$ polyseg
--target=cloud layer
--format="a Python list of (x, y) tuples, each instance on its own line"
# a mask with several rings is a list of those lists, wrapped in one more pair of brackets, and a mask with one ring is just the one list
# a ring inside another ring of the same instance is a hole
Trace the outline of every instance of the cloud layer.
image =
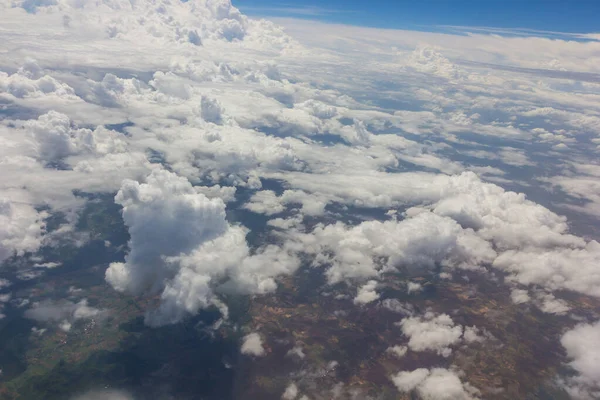
[[(578, 312), (564, 291), (600, 298), (599, 190), (600, 112), (600, 42), (591, 35), (584, 41), (491, 35), (478, 30), (467, 35), (390, 31), (286, 20), (286, 30), (270, 22), (245, 17), (227, 0), (140, 2), (120, 1), (0, 0), (3, 22), (0, 43), (0, 262), (44, 263), (38, 250), (70, 240), (80, 245), (87, 237), (74, 231), (82, 209), (93, 194), (113, 193), (131, 240), (124, 260), (109, 264), (105, 279), (115, 290), (129, 294), (160, 296), (158, 308), (146, 312), (146, 323), (152, 326), (176, 323), (206, 307), (216, 307), (226, 319), (228, 295), (262, 295), (276, 291), (280, 277), (294, 274), (301, 265), (323, 269), (328, 285), (350, 286), (351, 302), (364, 311), (378, 304), (402, 314), (399, 326), (407, 342), (390, 348), (399, 357), (426, 350), (449, 357), (458, 344), (470, 345), (485, 338), (477, 328), (456, 324), (448, 314), (417, 313), (411, 305), (385, 296), (387, 274), (429, 275), (451, 280), (465, 271), (506, 284), (516, 308), (533, 306), (555, 318)], [(561, 340), (577, 376), (564, 382), (573, 395), (594, 397), (599, 381), (592, 365), (594, 353), (581, 350), (599, 346), (593, 321), (568, 330)], [(454, 369), (433, 368), (401, 372), (392, 379), (399, 390), (432, 399), (478, 397)], [(101, 313), (83, 301), (36, 303), (25, 314), (36, 321), (58, 323), (66, 331), (74, 321)], [(253, 332), (245, 337), (241, 353), (259, 356), (265, 353), (261, 337)], [(404, 288), (415, 298), (424, 286), (410, 281)], [(290, 384), (288, 397), (298, 397)], [(50, 222), (60, 215), (59, 228)]]

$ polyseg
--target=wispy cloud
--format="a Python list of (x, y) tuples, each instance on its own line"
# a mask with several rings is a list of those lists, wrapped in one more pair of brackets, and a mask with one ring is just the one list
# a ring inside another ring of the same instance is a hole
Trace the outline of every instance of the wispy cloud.
[(436, 28), (449, 31), (455, 33), (470, 34), (468, 33), (487, 34), (495, 34), (503, 36), (528, 36), (543, 37), (555, 39), (586, 41), (600, 41), (600, 34), (591, 34), (564, 32), (541, 30), (525, 28), (509, 28), (462, 26), (446, 25), (438, 25)]
[(239, 7), (242, 11), (249, 14), (262, 15), (290, 16), (305, 17), (319, 17), (343, 13), (352, 13), (352, 10), (343, 9), (332, 9), (315, 6), (302, 6), (300, 7), (292, 5), (284, 5), (279, 7), (265, 7), (243, 6)]

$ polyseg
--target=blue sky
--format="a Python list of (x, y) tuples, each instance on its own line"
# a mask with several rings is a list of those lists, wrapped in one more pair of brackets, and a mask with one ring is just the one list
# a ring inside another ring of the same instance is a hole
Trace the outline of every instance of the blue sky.
[(248, 15), (306, 18), (339, 23), (386, 28), (429, 30), (435, 30), (441, 25), (511, 28), (521, 28), (550, 31), (586, 33), (600, 32), (600, 1), (594, 0), (452, 0), (369, 0), (328, 0), (295, 2), (288, 0), (233, 0), (235, 5)]

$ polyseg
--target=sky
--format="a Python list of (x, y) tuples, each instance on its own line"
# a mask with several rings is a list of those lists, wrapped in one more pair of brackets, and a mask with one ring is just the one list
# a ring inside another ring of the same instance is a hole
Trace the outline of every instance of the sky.
[(348, 0), (334, 0), (299, 2), (294, 3), (288, 0), (237, 0), (235, 5), (248, 15), (304, 18), (345, 24), (383, 28), (430, 30), (438, 29), (442, 26), (448, 25), (508, 28), (522, 28), (538, 30), (578, 33), (592, 33), (600, 31), (600, 24), (598, 20), (600, 13), (600, 2), (591, 0), (522, 0), (458, 0), (454, 1), (446, 0), (411, 1), (403, 0), (376, 0), (370, 1)]

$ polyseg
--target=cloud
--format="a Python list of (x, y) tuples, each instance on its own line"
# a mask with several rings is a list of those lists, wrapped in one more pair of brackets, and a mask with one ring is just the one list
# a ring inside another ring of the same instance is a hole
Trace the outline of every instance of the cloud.
[(518, 304), (526, 303), (530, 301), (530, 297), (527, 290), (517, 289), (513, 289), (511, 292), (511, 299), (513, 303)]
[(277, 196), (274, 191), (268, 190), (263, 190), (255, 193), (251, 198), (249, 202), (244, 205), (245, 208), (251, 211), (269, 216), (283, 212), (287, 205), (300, 204), (301, 206), (300, 213), (311, 216), (319, 216), (324, 214), (328, 199), (318, 195), (313, 194), (309, 194), (303, 191), (293, 190), (285, 190), (281, 196)]
[(570, 309), (567, 302), (561, 299), (554, 298), (556, 297), (550, 293), (537, 293), (536, 298), (537, 304), (541, 311), (547, 313), (561, 315), (565, 315)]
[(396, 346), (389, 347), (386, 351), (390, 353), (395, 355), (396, 357), (401, 358), (407, 353), (408, 349), (406, 346), (400, 346), (396, 345)]
[(64, 83), (60, 82), (48, 75), (43, 75), (40, 67), (32, 60), (28, 60), (24, 66), (19, 69), (16, 73), (10, 74), (0, 71), (0, 93), (4, 92), (14, 98), (30, 98), (41, 97), (50, 95), (57, 98), (76, 98), (74, 91), (71, 87)]
[(600, 367), (598, 363), (600, 356), (600, 321), (592, 324), (580, 324), (565, 333), (561, 338), (561, 344), (565, 349), (570, 360), (569, 364), (579, 375), (570, 379), (565, 382), (570, 393), (574, 398), (587, 399), (595, 398), (600, 392)]
[(240, 350), (242, 354), (250, 355), (259, 357), (266, 355), (265, 350), (263, 346), (263, 342), (259, 334), (254, 332), (245, 336)]
[(398, 323), (402, 330), (403, 334), (409, 338), (408, 347), (414, 351), (425, 351), (430, 350), (446, 357), (450, 355), (452, 351), (450, 347), (460, 342), (463, 334), (463, 327), (459, 325), (455, 325), (451, 318), (447, 314), (436, 315), (428, 311), (423, 317), (412, 317), (406, 318)]
[(49, 300), (37, 303), (33, 303), (32, 307), (25, 311), (25, 317), (31, 319), (41, 322), (52, 322), (59, 323), (59, 328), (65, 331), (69, 331), (75, 321), (83, 319), (90, 319), (103, 316), (107, 311), (88, 306), (87, 299), (83, 299), (77, 303), (65, 300), (59, 301), (53, 301)]
[(364, 285), (360, 287), (356, 296), (353, 300), (355, 304), (364, 305), (372, 302), (377, 300), (381, 297), (375, 290), (377, 287), (377, 281), (371, 280)]
[(123, 218), (130, 231), (131, 239), (129, 245), (131, 250), (124, 263), (113, 263), (107, 271), (106, 276), (108, 282), (118, 290), (139, 293), (152, 288), (156, 281), (161, 281), (168, 278), (168, 271), (164, 269), (164, 257), (190, 253), (203, 242), (211, 240), (226, 233), (228, 226), (225, 217), (225, 204), (219, 199), (209, 199), (205, 196), (196, 192), (187, 180), (166, 171), (156, 171), (147, 177), (147, 183), (140, 183), (133, 181), (125, 181), (114, 200), (123, 207)]
[(416, 282), (408, 282), (407, 285), (407, 291), (409, 294), (414, 292), (415, 293), (421, 292), (423, 290), (423, 286), (420, 283)]
[(124, 263), (112, 263), (106, 271), (106, 280), (117, 290), (136, 294), (162, 292), (160, 306), (146, 315), (146, 323), (155, 326), (178, 322), (188, 314), (194, 314), (200, 309), (215, 305), (227, 317), (226, 307), (219, 299), (215, 290), (249, 294), (254, 293), (262, 294), (276, 290), (274, 278), (279, 275), (293, 273), (299, 264), (298, 260), (285, 250), (273, 245), (267, 246), (251, 255), (245, 239), (245, 230), (238, 226), (230, 226), (225, 217), (225, 203), (219, 198), (208, 199), (202, 192), (207, 189), (196, 190), (185, 178), (164, 170), (155, 170), (147, 178), (145, 183), (125, 181), (114, 200), (123, 207), (123, 218), (131, 237), (129, 244), (130, 251), (127, 255)]
[(423, 400), (466, 400), (475, 399), (478, 391), (467, 383), (463, 383), (457, 374), (451, 370), (440, 368), (427, 369), (425, 368), (420, 368), (409, 372), (403, 371), (391, 377), (393, 382), (400, 392), (409, 392), (416, 391)]
[(98, 126), (94, 131), (87, 129), (80, 129), (74, 128), (68, 116), (51, 110), (48, 114), (41, 115), (37, 120), (30, 120), (25, 123), (25, 128), (36, 142), (37, 157), (45, 161), (56, 161), (79, 153), (86, 152), (99, 155), (113, 153), (123, 153), (126, 149), (126, 144), (121, 135), (116, 132)]
[[(377, 277), (382, 266), (375, 262), (374, 258), (387, 257), (386, 268), (432, 268), (438, 263), (457, 267), (478, 264), (483, 261), (493, 261), (495, 254), (489, 244), (475, 236), (473, 231), (463, 229), (452, 219), (439, 216), (430, 212), (423, 212), (401, 221), (367, 221), (351, 228), (339, 222), (332, 225), (318, 225), (311, 233), (305, 234), (301, 233), (293, 234), (293, 239), (298, 241), (305, 252), (316, 255), (315, 263), (327, 264), (331, 265), (326, 272), (329, 282), (334, 283), (348, 279)], [(333, 257), (328, 255), (333, 249)]]
[(497, 268), (512, 273), (513, 279), (522, 285), (537, 284), (542, 285), (550, 290), (567, 289), (595, 296), (600, 296), (600, 291), (597, 285), (600, 281), (600, 277), (595, 271), (595, 267), (600, 259), (600, 244), (594, 240), (578, 248), (532, 249), (526, 249), (518, 251), (511, 250), (500, 254), (493, 264)]
[(133, 400), (133, 396), (124, 391), (112, 390), (103, 390), (101, 391), (90, 391), (84, 394), (73, 397), (72, 400)]
[(260, 191), (254, 194), (250, 200), (244, 207), (249, 210), (256, 213), (264, 214), (269, 216), (283, 212), (285, 209), (280, 200), (276, 195), (274, 191), (268, 190), (263, 190), (265, 191)]
[(295, 383), (294, 384), (293, 382), (288, 385), (283, 394), (282, 397), (283, 400), (294, 400), (298, 395), (298, 389)]
[[(105, 277), (115, 290), (158, 297), (158, 307), (146, 313), (146, 323), (152, 326), (176, 323), (206, 307), (216, 307), (226, 319), (228, 294), (260, 295), (276, 291), (279, 277), (295, 273), (302, 260), (324, 269), (328, 284), (352, 284), (357, 305), (380, 300), (381, 277), (391, 273), (430, 273), (448, 280), (462, 269), (483, 273), (481, 279), (505, 275), (513, 302), (533, 305), (545, 312), (563, 316), (573, 306), (556, 292), (567, 290), (599, 297), (600, 277), (596, 272), (600, 251), (595, 232), (581, 232), (583, 224), (593, 225), (598, 214), (597, 158), (600, 117), (598, 105), (598, 44), (485, 34), (454, 35), (326, 25), (286, 20), (287, 30), (304, 45), (270, 22), (246, 18), (227, 0), (142, 2), (112, 1), (17, 1), (0, 3), (3, 25), (0, 35), (0, 107), (0, 261), (23, 256), (59, 242), (55, 232), (46, 232), (46, 221), (59, 211), (68, 221), (57, 231), (70, 233), (86, 200), (76, 193), (115, 193), (131, 238), (126, 260), (110, 264)], [(457, 345), (478, 343), (489, 337), (484, 328), (457, 325), (447, 314), (417, 314), (415, 307), (395, 299), (382, 299), (376, 306), (405, 317), (400, 326), (408, 342), (392, 347), (394, 354), (426, 350), (447, 356)], [(401, 387), (426, 398), (475, 396), (456, 371), (431, 369), (398, 376)], [(86, 304), (57, 302), (33, 306), (27, 313), (68, 330), (76, 320), (93, 316), (96, 310)], [(273, 217), (261, 242), (247, 245), (248, 229), (227, 219), (226, 208), (239, 205), (253, 212)], [(567, 380), (569, 390), (591, 391), (592, 380)], [(584, 357), (565, 345), (581, 378), (590, 374), (576, 361)], [(19, 278), (36, 276), (29, 270), (18, 270)], [(418, 285), (410, 281), (406, 290), (414, 292)]]
[[(60, 23), (68, 29), (78, 27), (86, 23), (100, 32), (108, 39), (133, 39), (136, 34), (153, 35), (158, 40), (184, 45), (197, 46), (202, 45), (204, 41), (221, 40), (225, 41), (256, 40), (256, 35), (263, 35), (262, 40), (269, 40), (272, 47), (287, 42), (275, 26), (265, 21), (250, 20), (239, 12), (228, 0), (223, 0), (189, 4), (172, 1), (164, 2), (157, 11), (147, 4), (129, 4), (105, 1), (101, 3), (88, 2), (71, 3), (63, 0), (33, 2), (26, 0), (15, 2), (14, 6), (23, 8), (32, 14), (61, 12), (69, 18), (67, 25), (63, 17)], [(161, 15), (171, 15), (177, 18), (161, 19)], [(144, 22), (135, 19), (140, 15), (146, 15)], [(118, 10), (119, 16), (113, 17)], [(97, 19), (91, 18), (90, 15), (95, 15)]]
[(0, 197), (0, 262), (14, 255), (22, 255), (26, 252), (33, 252), (40, 248), (42, 241), (42, 237), (45, 232), (45, 223), (44, 219), (48, 214), (44, 212), (39, 212), (29, 204), (23, 203), (12, 202), (8, 199)]

